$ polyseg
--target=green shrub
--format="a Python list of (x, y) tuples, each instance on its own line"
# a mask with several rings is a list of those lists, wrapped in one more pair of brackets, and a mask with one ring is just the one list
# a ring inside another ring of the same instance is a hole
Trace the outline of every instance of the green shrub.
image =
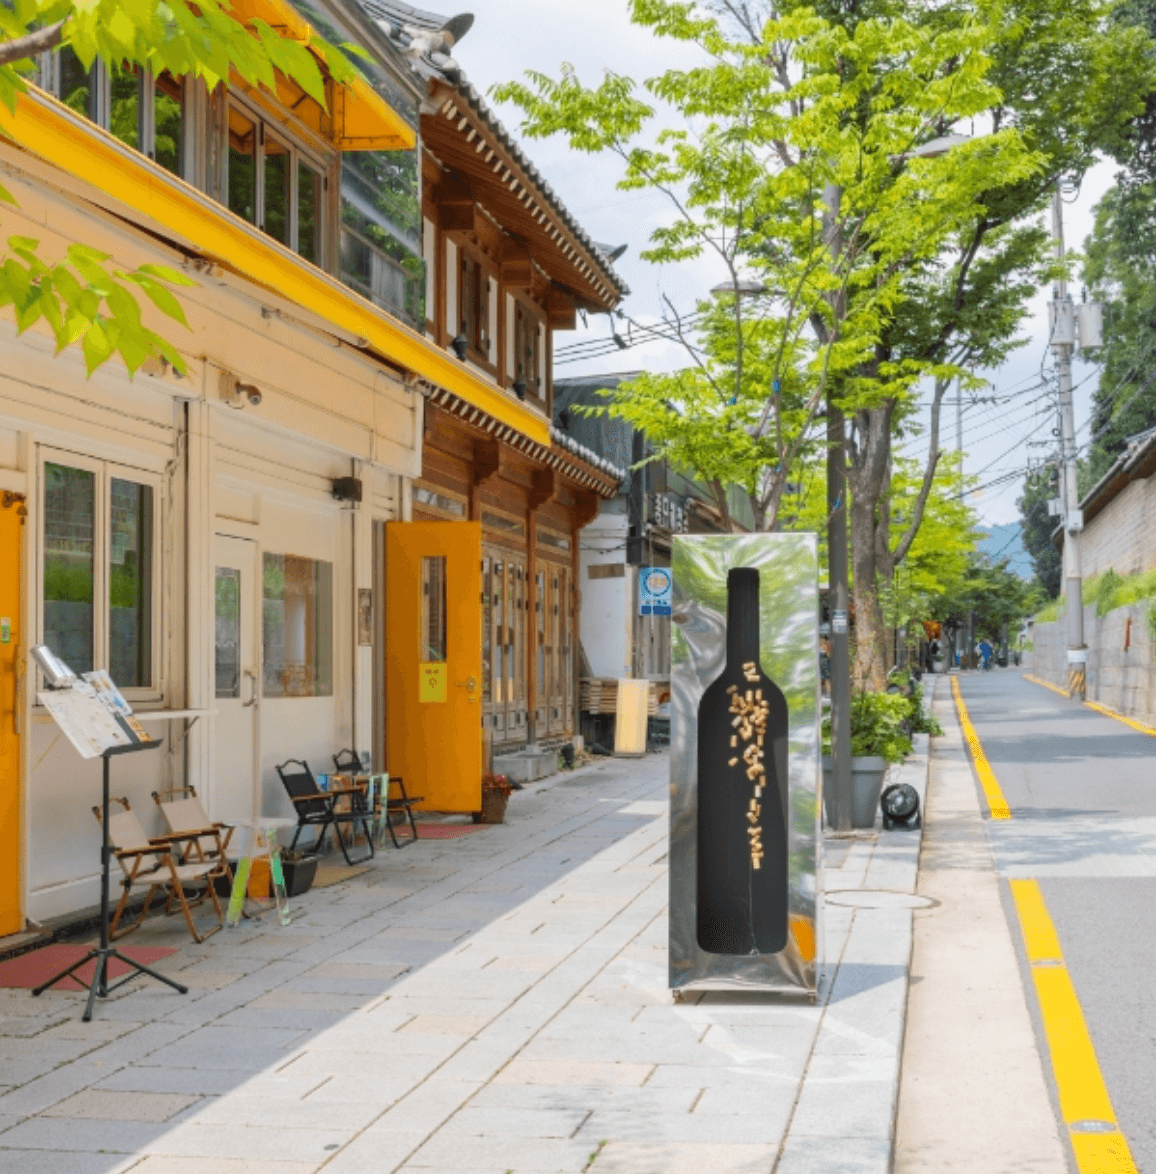
[[(881, 756), (890, 764), (899, 763), (911, 750), (911, 742), (900, 727), (910, 717), (911, 699), (896, 693), (876, 693), (863, 692), (852, 695), (851, 703), (851, 753), (853, 757)], [(831, 733), (831, 717), (829, 711), (822, 720), (822, 748), (825, 755), (832, 754)]]
[(943, 734), (943, 730), (938, 721), (931, 712), (929, 707), (925, 708), (923, 703), (924, 691), (922, 684), (916, 684), (913, 689), (911, 695), (908, 700), (909, 708), (908, 720), (911, 726), (912, 732), (925, 733), (934, 736), (939, 736)]
[(1034, 618), (1037, 623), (1057, 622), (1066, 607), (1065, 595), (1061, 594), (1038, 611)]

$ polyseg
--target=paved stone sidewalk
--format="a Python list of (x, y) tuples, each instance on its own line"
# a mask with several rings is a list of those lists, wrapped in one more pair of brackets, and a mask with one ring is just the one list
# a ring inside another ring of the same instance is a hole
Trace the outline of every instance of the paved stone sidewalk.
[[(854, 907), (855, 894), (834, 894), (826, 916), (827, 975), (819, 1002), (712, 993), (675, 1005), (666, 986), (666, 757), (606, 761), (515, 794), (504, 826), (379, 854), (371, 871), (300, 899), (289, 929), (265, 916), (193, 945), (173, 919), (153, 919), (132, 941), (181, 947), (159, 966), (193, 988), (184, 998), (148, 981), (133, 983), (99, 1007), (93, 1024), (80, 1022), (81, 995), (0, 990), (0, 1174), (313, 1174), (463, 1173), (478, 1174), (726, 1174), (884, 1171), (888, 1168), (911, 941), (910, 909)], [(828, 888), (913, 890), (919, 836), (897, 833), (833, 842), (828, 852)], [(905, 770), (921, 787), (926, 759), (915, 759)]]

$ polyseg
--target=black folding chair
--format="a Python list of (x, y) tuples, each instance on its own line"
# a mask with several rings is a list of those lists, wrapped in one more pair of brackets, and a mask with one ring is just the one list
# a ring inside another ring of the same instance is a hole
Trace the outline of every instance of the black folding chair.
[[(304, 760), (290, 759), (275, 768), (297, 812), (298, 826), (288, 850), (293, 850), (302, 831), (307, 828), (314, 828), (317, 836), (312, 850), (317, 850), (329, 828), (333, 828), (344, 857), (349, 865), (360, 864), (374, 856), (374, 848), (368, 813), (352, 799), (349, 811), (336, 810), (337, 800), (346, 796), (348, 792), (327, 792), (320, 790), (308, 765)], [(357, 859), (351, 858), (341, 829), (343, 825), (351, 825), (350, 846), (353, 841), (358, 823), (362, 827), (368, 846), (367, 854)]]
[[(408, 797), (402, 777), (389, 776), (388, 785), (381, 797), (385, 816), (385, 823), (395, 848), (402, 848), (417, 841), (418, 832), (412, 806), (422, 801), (422, 796)], [(353, 750), (343, 750), (333, 756), (336, 772), (344, 774), (365, 774), (369, 773), (362, 765), (359, 754)], [(396, 835), (393, 815), (401, 812), (401, 827), (408, 821), (412, 838), (400, 841)], [(400, 795), (395, 798), (389, 794), (395, 785)]]

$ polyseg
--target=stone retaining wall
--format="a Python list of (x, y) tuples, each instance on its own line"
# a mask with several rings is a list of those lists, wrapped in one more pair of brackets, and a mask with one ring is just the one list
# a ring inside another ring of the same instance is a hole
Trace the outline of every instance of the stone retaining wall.
[[(1150, 636), (1148, 622), (1149, 603), (1116, 608), (1103, 617), (1097, 616), (1093, 606), (1084, 608), (1084, 635), (1088, 650), (1087, 677), (1087, 698), (1125, 714), (1143, 719), (1156, 719), (1156, 649)], [(1032, 673), (1067, 690), (1067, 639), (1065, 621), (1051, 623), (1036, 623), (1029, 632), (1035, 648), (1024, 655), (1024, 666)]]

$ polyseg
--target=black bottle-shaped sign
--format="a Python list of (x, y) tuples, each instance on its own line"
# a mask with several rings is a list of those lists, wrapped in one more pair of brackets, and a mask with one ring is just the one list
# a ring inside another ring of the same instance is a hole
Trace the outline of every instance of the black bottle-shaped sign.
[(704, 691), (698, 714), (697, 783), (697, 940), (701, 949), (718, 955), (776, 954), (786, 946), (788, 930), (787, 783), (788, 708), (783, 692), (761, 671), (759, 639), (759, 571), (754, 568), (736, 568), (728, 573), (727, 656), (725, 670)]

